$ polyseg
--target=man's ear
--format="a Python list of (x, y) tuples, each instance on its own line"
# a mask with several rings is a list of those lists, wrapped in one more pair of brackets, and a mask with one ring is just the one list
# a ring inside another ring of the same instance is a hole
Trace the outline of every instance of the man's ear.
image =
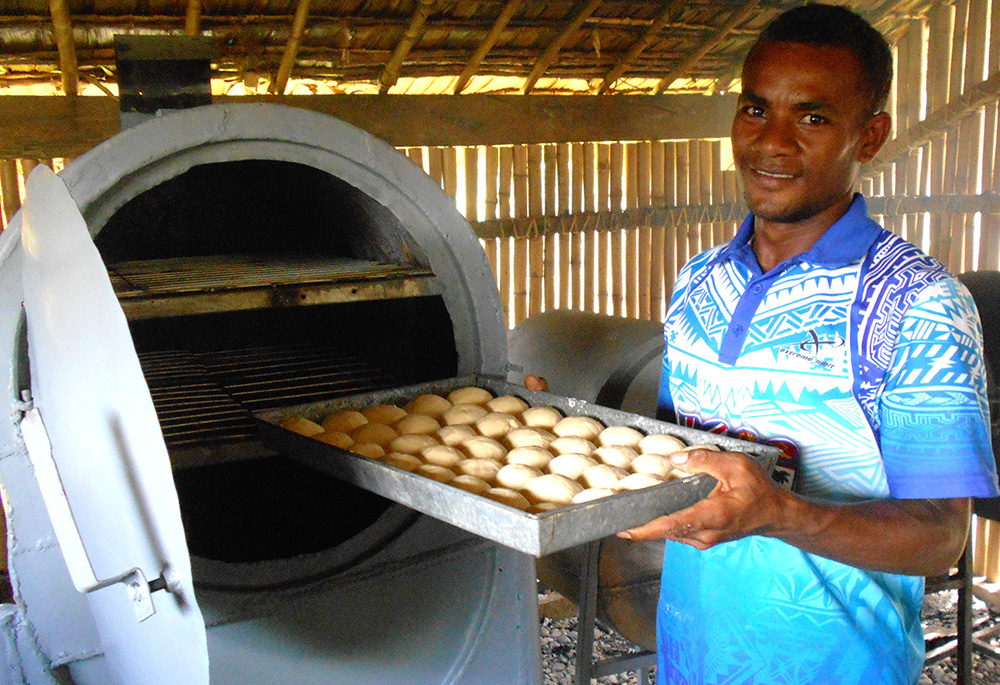
[(891, 134), (892, 122), (890, 115), (885, 112), (879, 112), (871, 117), (863, 126), (861, 133), (861, 145), (859, 149), (858, 158), (860, 162), (864, 163), (872, 160)]

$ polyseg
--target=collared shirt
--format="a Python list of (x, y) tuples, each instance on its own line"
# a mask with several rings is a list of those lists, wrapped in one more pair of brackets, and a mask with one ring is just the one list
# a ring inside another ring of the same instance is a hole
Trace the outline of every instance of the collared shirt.
[[(972, 300), (962, 285), (937, 262), (869, 220), (862, 196), (809, 250), (763, 273), (752, 251), (753, 217), (744, 222), (733, 241), (695, 257), (679, 275), (665, 325), (666, 343), (659, 415), (704, 428), (783, 446), (799, 493), (840, 501), (891, 497), (922, 498), (994, 495), (998, 491), (990, 441), (980, 326)], [(754, 536), (701, 552), (679, 544), (667, 543), (659, 618), (661, 682), (704, 683), (916, 682), (923, 657), (919, 615), (923, 579), (867, 572), (807, 554), (779, 541)], [(839, 663), (847, 649), (854, 655), (850, 665)]]

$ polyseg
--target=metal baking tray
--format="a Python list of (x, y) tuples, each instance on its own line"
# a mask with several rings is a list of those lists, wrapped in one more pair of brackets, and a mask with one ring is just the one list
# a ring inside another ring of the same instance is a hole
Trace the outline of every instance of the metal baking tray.
[(286, 418), (301, 417), (318, 422), (335, 410), (385, 404), (403, 404), (420, 393), (445, 394), (459, 387), (476, 386), (488, 389), (497, 396), (511, 394), (523, 398), (530, 406), (549, 405), (560, 409), (566, 416), (579, 415), (595, 417), (606, 425), (630, 426), (646, 433), (672, 434), (690, 445), (713, 443), (725, 450), (742, 451), (772, 471), (780, 452), (775, 448), (684, 427), (550, 393), (529, 391), (522, 386), (483, 375), (471, 375), (337, 398), (329, 401), (255, 412), (264, 443), (281, 454), (452, 525), (533, 556), (538, 557), (605, 537), (689, 506), (704, 498), (716, 484), (715, 478), (703, 474), (537, 514), (524, 512), (467, 491), (349, 452), (278, 427)]

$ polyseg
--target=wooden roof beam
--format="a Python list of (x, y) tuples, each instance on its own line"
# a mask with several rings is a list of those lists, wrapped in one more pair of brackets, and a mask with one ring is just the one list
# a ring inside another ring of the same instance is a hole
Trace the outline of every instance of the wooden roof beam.
[(653, 91), (654, 95), (659, 94), (666, 90), (674, 80), (682, 76), (719, 43), (726, 38), (733, 29), (752, 15), (758, 8), (759, 0), (750, 0), (732, 14), (725, 24), (693, 51), (663, 78), (659, 80)]
[(417, 5), (402, 38), (395, 48), (394, 52), (379, 79), (379, 94), (385, 94), (397, 82), (402, 64), (408, 54), (421, 35), (427, 19), (435, 5), (435, 0), (419, 0)]
[(67, 0), (50, 0), (49, 3), (54, 35), (58, 50), (61, 76), (61, 83), (64, 94), (74, 96), (78, 94), (78, 67), (75, 50), (75, 41), (73, 36), (70, 12)]
[(686, 4), (686, 0), (672, 0), (660, 15), (653, 20), (647, 28), (645, 32), (629, 49), (616, 66), (606, 74), (597, 90), (597, 94), (603, 94), (607, 92), (615, 81), (619, 79), (627, 69), (665, 26), (673, 15)]
[(454, 86), (453, 93), (460, 94), (468, 84), (472, 77), (478, 70), (481, 63), (511, 19), (523, 4), (523, 0), (508, 0), (501, 12), (484, 39), (476, 49), (473, 55), (463, 69)]
[(522, 94), (527, 94), (531, 91), (538, 80), (555, 60), (560, 50), (570, 38), (601, 4), (604, 0), (587, 0), (586, 3), (567, 25), (563, 29), (554, 41), (548, 46), (531, 71), (522, 87)]
[(185, 35), (192, 36), (200, 35), (201, 27), (202, 5), (201, 0), (187, 0), (185, 15), (185, 25), (184, 29)]
[(292, 71), (294, 67), (299, 48), (304, 34), (309, 15), (310, 0), (299, 0), (296, 9), (289, 38), (286, 44), (276, 76), (269, 86), (269, 92), (273, 94), (284, 94)]

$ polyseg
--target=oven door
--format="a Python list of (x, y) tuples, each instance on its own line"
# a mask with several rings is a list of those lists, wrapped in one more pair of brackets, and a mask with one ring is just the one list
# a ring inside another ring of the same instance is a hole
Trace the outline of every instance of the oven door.
[(30, 396), (24, 395), (22, 434), (73, 583), (86, 597), (103, 645), (108, 670), (118, 683), (209, 683), (205, 625), (193, 591), (190, 562), (166, 447), (124, 316), (85, 223), (63, 180), (41, 165), (31, 175), (22, 212), (23, 281), (30, 368)]

